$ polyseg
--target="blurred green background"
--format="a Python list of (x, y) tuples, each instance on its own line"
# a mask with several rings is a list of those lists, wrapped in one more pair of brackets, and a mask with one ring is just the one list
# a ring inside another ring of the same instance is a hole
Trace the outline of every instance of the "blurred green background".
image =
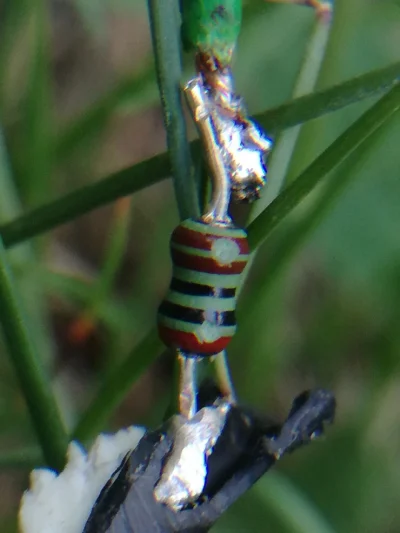
[[(400, 527), (400, 120), (398, 113), (375, 137), (336, 171), (353, 175), (352, 182), (325, 217), (308, 232), (272, 275), (268, 269), (280, 252), (286, 233), (301, 220), (303, 204), (283, 223), (261, 249), (245, 288), (239, 312), (239, 332), (228, 352), (234, 378), (241, 399), (280, 420), (285, 416), (293, 397), (307, 387), (322, 386), (334, 390), (338, 400), (337, 420), (324, 439), (284, 460), (229, 511), (213, 532), (334, 533), (399, 533)], [(26, 210), (56, 198), (73, 189), (165, 150), (165, 137), (156, 84), (145, 0), (57, 0), (31, 3), (26, 0), (0, 1), (0, 116), (1, 122), (0, 223), (8, 222)], [(29, 320), (30, 332), (51, 375), (66, 424), (71, 428), (90, 401), (103, 376), (139, 342), (155, 322), (156, 309), (168, 283), (170, 272), (168, 239), (178, 217), (170, 179), (105, 208), (99, 209), (31, 242), (13, 248), (9, 255)], [(269, 5), (259, 0), (245, 1), (245, 18), (235, 65), (238, 89), (245, 97), (252, 114), (287, 101), (315, 18), (312, 10), (296, 6)], [(400, 4), (394, 0), (337, 0), (332, 32), (318, 85), (321, 89), (400, 59)], [(0, 344), (0, 521), (2, 533), (15, 532), (17, 507), (31, 467), (41, 461), (22, 395), (4, 349)], [(148, 369), (116, 412), (108, 430), (132, 423), (154, 425), (159, 421), (167, 403), (173, 375), (173, 356), (166, 354)], [(374, 101), (370, 99), (305, 125), (289, 169), (293, 178)], [(26, 449), (18, 465), (9, 459), (9, 450)]]

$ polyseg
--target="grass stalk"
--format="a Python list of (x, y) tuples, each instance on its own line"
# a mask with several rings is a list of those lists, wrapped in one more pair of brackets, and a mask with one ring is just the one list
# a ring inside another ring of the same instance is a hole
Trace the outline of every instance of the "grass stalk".
[(155, 359), (162, 352), (163, 346), (162, 342), (158, 338), (157, 331), (153, 328), (140, 342), (138, 346), (134, 348), (124, 361), (113, 370), (106, 378), (88, 409), (81, 418), (73, 432), (73, 438), (77, 439), (81, 441), (89, 440), (105, 428), (107, 421), (114, 411), (116, 407), (120, 404), (134, 384)]
[(48, 466), (57, 469), (63, 469), (68, 440), (58, 410), (54, 396), (51, 389), (50, 381), (44, 371), (39, 357), (35, 350), (30, 338), (29, 330), (22, 313), (12, 273), (9, 267), (6, 253), (0, 238), (0, 320), (9, 354), (18, 378), (31, 416), (31, 420)]
[[(277, 139), (269, 161), (268, 170), (269, 181), (261, 197), (254, 205), (250, 213), (249, 222), (255, 219), (277, 196), (284, 185), (292, 156), (295, 150), (301, 129), (301, 124), (282, 131)], [(324, 57), (331, 26), (331, 18), (316, 16), (314, 24), (294, 86), (292, 94), (292, 100), (313, 92)]]
[(167, 137), (167, 143), (179, 213), (181, 219), (199, 215), (199, 208), (196, 185), (193, 177), (189, 145), (187, 139), (185, 119), (181, 95), (182, 71), (180, 43), (180, 22), (178, 4), (177, 0), (148, 0), (148, 5), (157, 76)]
[(302, 172), (300, 176), (277, 197), (248, 227), (249, 242), (252, 249), (258, 248), (276, 226), (321, 182), (323, 177), (345, 160), (350, 154), (400, 108), (400, 84), (398, 84), (366, 112), (341, 135), (318, 157)]

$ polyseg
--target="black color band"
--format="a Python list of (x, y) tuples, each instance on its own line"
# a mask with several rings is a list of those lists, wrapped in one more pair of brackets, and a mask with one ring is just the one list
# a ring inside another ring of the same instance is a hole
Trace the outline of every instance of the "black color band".
[(220, 288), (184, 281), (177, 278), (173, 278), (171, 282), (170, 289), (177, 292), (188, 295), (193, 296), (209, 296), (219, 298), (230, 298), (235, 297), (236, 289), (234, 288)]
[(212, 324), (220, 326), (235, 326), (236, 324), (235, 311), (228, 311), (220, 312), (216, 311), (213, 313), (207, 312), (207, 317), (205, 310), (182, 306), (168, 301), (164, 301), (159, 308), (159, 313), (169, 318), (197, 324), (202, 324), (207, 321)]

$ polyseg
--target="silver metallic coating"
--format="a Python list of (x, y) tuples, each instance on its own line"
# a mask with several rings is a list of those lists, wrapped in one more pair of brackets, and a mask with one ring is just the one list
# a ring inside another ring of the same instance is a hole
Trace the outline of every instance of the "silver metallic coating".
[(207, 477), (207, 459), (221, 434), (226, 422), (226, 418), (231, 406), (229, 402), (222, 400), (212, 406), (204, 407), (189, 420), (180, 415), (176, 415), (173, 420), (171, 430), (174, 436), (173, 448), (164, 468), (160, 479), (155, 488), (154, 493), (156, 500), (167, 505), (175, 511), (178, 511), (188, 504), (193, 503), (200, 497), (204, 489)]
[(226, 220), (230, 197), (239, 201), (251, 201), (258, 198), (260, 189), (265, 185), (267, 171), (265, 166), (264, 159), (271, 149), (273, 143), (252, 120), (248, 118), (241, 98), (234, 93), (232, 72), (227, 68), (221, 71), (205, 72), (191, 80), (184, 89), (186, 95), (200, 133), (206, 153), (206, 157), (212, 174), (213, 192), (212, 201), (204, 217), (206, 221), (213, 221)]
[(232, 191), (232, 198), (238, 201), (251, 201), (258, 198), (259, 192), (266, 182), (266, 175), (267, 171), (264, 162), (264, 155), (270, 151), (272, 142), (264, 136), (261, 130), (251, 121), (247, 119), (240, 122), (234, 119), (225, 116), (221, 113), (217, 113), (214, 119), (214, 123), (218, 132), (220, 148), (225, 164), (230, 176)]
[(226, 350), (223, 350), (214, 356), (216, 374), (217, 378), (218, 385), (221, 391), (222, 395), (226, 400), (232, 404), (236, 403), (236, 396), (233, 384), (231, 377), (228, 363), (227, 358)]
[(196, 392), (197, 394), (196, 374), (197, 360), (193, 357), (187, 357), (178, 350), (178, 358), (180, 365), (179, 403), (179, 413), (188, 419), (192, 418), (197, 412), (197, 401)]
[(214, 106), (213, 120), (217, 141), (223, 156), (224, 164), (230, 176), (233, 200), (253, 200), (257, 198), (259, 190), (264, 186), (267, 171), (264, 162), (264, 158), (271, 150), (272, 142), (248, 116), (242, 98), (234, 92), (233, 77), (229, 67), (222, 70), (208, 71), (202, 71), (202, 78), (207, 88), (207, 93)]

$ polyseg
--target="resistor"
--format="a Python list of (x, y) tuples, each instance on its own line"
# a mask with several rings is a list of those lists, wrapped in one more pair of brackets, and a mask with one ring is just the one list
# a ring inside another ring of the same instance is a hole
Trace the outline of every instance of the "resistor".
[[(233, 91), (232, 73), (228, 65), (221, 71), (215, 64), (209, 71), (200, 61), (197, 65), (199, 74), (185, 85), (184, 92), (200, 135), (212, 184), (211, 199), (200, 219), (189, 219), (179, 224), (171, 238), (171, 251), (173, 266), (172, 280), (167, 294), (159, 309), (158, 318), (159, 335), (163, 342), (177, 354), (181, 366), (179, 390), (179, 414), (190, 420), (197, 413), (197, 395), (196, 372), (197, 361), (209, 356), (215, 362), (218, 385), (225, 402), (235, 402), (235, 396), (226, 359), (225, 349), (236, 331), (236, 291), (240, 283), (240, 276), (250, 258), (246, 230), (235, 227), (229, 214), (230, 201), (255, 200), (265, 182), (266, 167), (263, 160), (271, 147), (271, 142), (245, 114), (240, 99)], [(190, 5), (210, 8), (215, 2), (196, 2)], [(233, 3), (225, 2), (224, 7), (233, 7)], [(201, 45), (198, 50), (205, 52)]]
[(249, 248), (245, 230), (236, 227), (231, 223), (219, 224), (189, 219), (178, 225), (171, 236), (171, 253), (173, 265), (172, 279), (169, 290), (159, 309), (158, 318), (159, 336), (168, 347), (182, 351), (187, 356), (212, 356), (224, 350), (236, 331), (236, 290), (240, 282), (240, 276), (248, 261)]

